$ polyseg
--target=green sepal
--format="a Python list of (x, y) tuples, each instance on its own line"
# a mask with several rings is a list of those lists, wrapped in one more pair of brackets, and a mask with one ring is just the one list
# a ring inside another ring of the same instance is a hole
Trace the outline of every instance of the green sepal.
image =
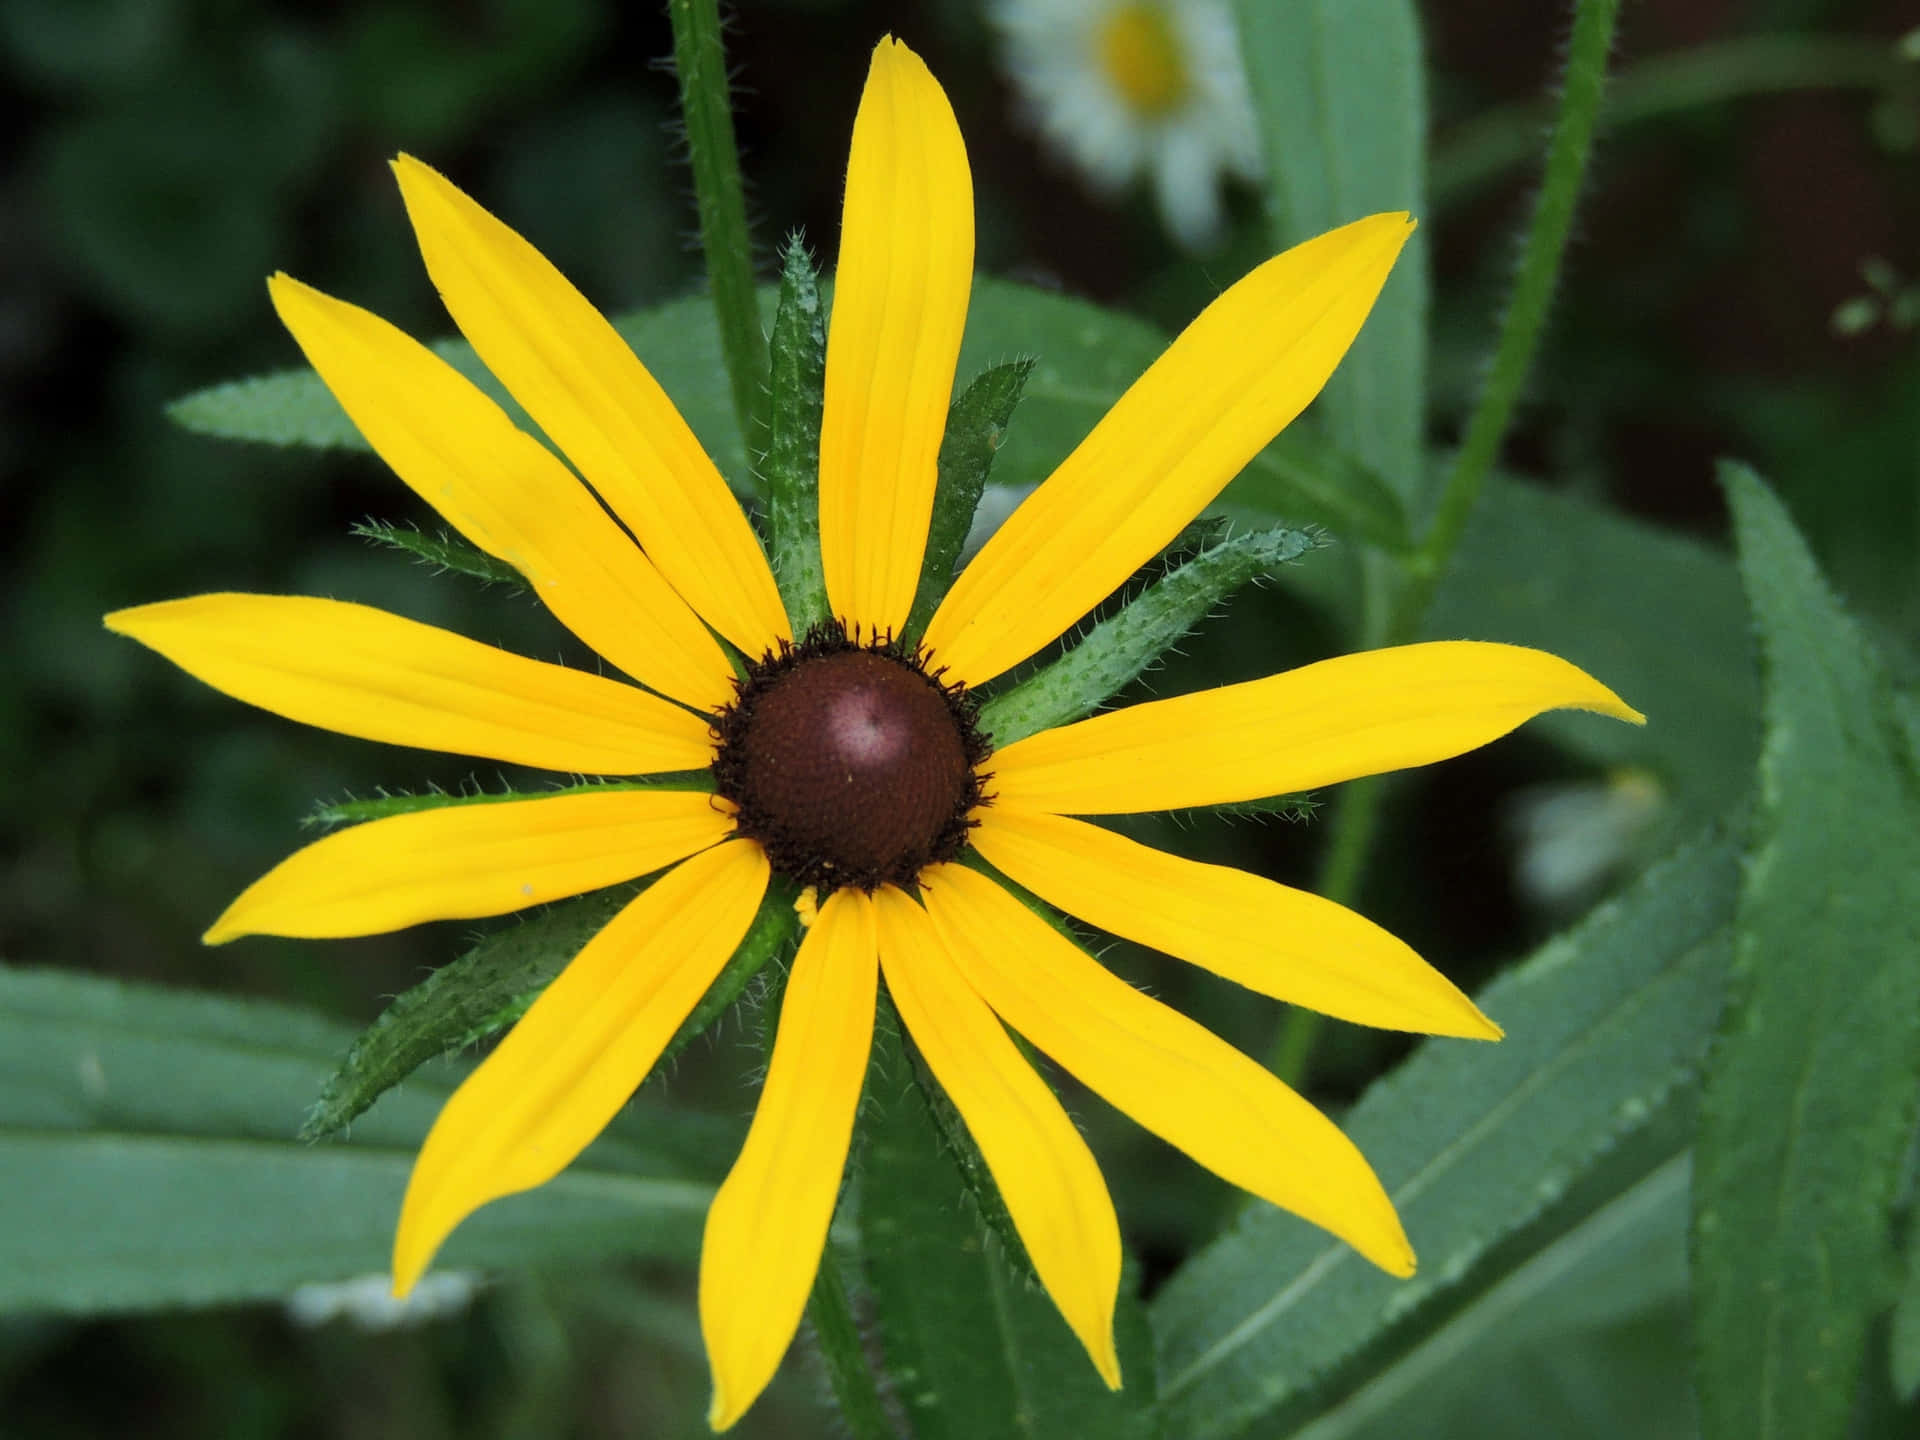
[(989, 1436), (1071, 1436), (1078, 1440), (1149, 1440), (1156, 1435), (1154, 1355), (1143, 1309), (1134, 1297), (1138, 1277), (1130, 1265), (1122, 1275), (1114, 1323), (1125, 1388), (1109, 1393), (1045, 1290), (1031, 1283), (994, 1227), (984, 1223), (920, 1085), (911, 1077), (896, 1016), (884, 1005), (875, 1030), (875, 1053), (862, 1125), (866, 1135), (859, 1196), (859, 1225), (874, 1324), (893, 1390), (920, 1440), (969, 1440)]
[(889, 1027), (889, 1042), (904, 1060), (906, 1070), (926, 1107), (928, 1118), (963, 1184), (965, 1198), (984, 1226), (998, 1241), (1011, 1268), (1029, 1285), (1040, 1285), (1023, 1242), (981, 1152), (959, 1112), (939, 1084), (917, 1048), (908, 1039), (890, 1000), (882, 993), (879, 1024)]
[[(400, 994), (356, 1041), (327, 1083), (299, 1134), (313, 1141), (340, 1131), (384, 1093), (428, 1061), (488, 1039), (516, 1022), (567, 964), (645, 885), (623, 885), (552, 905), (527, 920), (490, 935), (419, 984)], [(739, 948), (665, 1049), (656, 1066), (666, 1063), (738, 998), (765, 963), (790, 942), (797, 927), (793, 889), (776, 878)]]
[(782, 254), (782, 274), (771, 339), (769, 444), (761, 466), (768, 498), (769, 558), (794, 634), (799, 637), (829, 616), (819, 544), (818, 513), (818, 469), (825, 372), (825, 318), (815, 267), (800, 236), (790, 237)]
[(1306, 553), (1321, 542), (1315, 534), (1296, 530), (1275, 528), (1215, 541), (1151, 584), (1116, 613), (1096, 624), (1083, 640), (1058, 660), (983, 705), (979, 723), (997, 747), (1089, 715), (1143, 672), (1235, 590)]
[(509, 564), (443, 532), (434, 537), (414, 527), (370, 519), (350, 525), (350, 532), (377, 545), (399, 550), (441, 573), (460, 573), (489, 584), (500, 584), (519, 590), (527, 588), (525, 578)]
[(1855, 1433), (1856, 1390), (1872, 1329), (1894, 1294), (1893, 1211), (1920, 1101), (1920, 928), (1911, 879), (1920, 869), (1920, 776), (1881, 656), (1834, 596), (1784, 507), (1750, 469), (1721, 467), (1762, 658), (1764, 731), (1751, 843), (1739, 900), (1729, 994), (1703, 1096), (1693, 1193), (1694, 1332), (1702, 1433), (1710, 1440), (1736, 1436), (1823, 1440)]
[(496, 792), (479, 791), (457, 794), (436, 790), (420, 793), (394, 792), (363, 799), (349, 797), (343, 800), (319, 802), (300, 823), (309, 827), (332, 827), (364, 823), (399, 815), (441, 808), (539, 800), (594, 791), (668, 790), (710, 793), (714, 786), (710, 769), (693, 771), (671, 772), (623, 780), (588, 779), (578, 784), (530, 792), (507, 790)]
[(956, 567), (997, 452), (1036, 361), (1023, 358), (989, 367), (974, 378), (950, 407), (939, 455), (937, 482), (918, 587), (904, 635), (909, 644), (922, 633), (955, 578)]

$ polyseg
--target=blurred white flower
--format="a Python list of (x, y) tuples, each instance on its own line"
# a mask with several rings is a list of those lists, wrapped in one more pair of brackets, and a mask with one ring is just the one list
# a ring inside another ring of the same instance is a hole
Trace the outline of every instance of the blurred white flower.
[(1002, 56), (1028, 114), (1046, 140), (1076, 164), (1099, 189), (1116, 193), (1143, 172), (1150, 174), (1163, 221), (1178, 243), (1193, 251), (1217, 245), (1222, 231), (1221, 182), (1225, 174), (1252, 181), (1262, 173), (1259, 142), (1231, 7), (1223, 0), (995, 0), (988, 12), (1002, 39)]
[(1518, 842), (1515, 879), (1520, 893), (1535, 906), (1553, 913), (1568, 913), (1589, 903), (1635, 852), (1667, 800), (1659, 782), (1644, 769), (1622, 768), (1602, 780), (1538, 786), (1522, 793), (1514, 799), (1509, 823)]
[(363, 1330), (384, 1331), (415, 1325), (458, 1313), (469, 1305), (484, 1283), (477, 1272), (441, 1271), (423, 1277), (404, 1300), (393, 1298), (391, 1277), (384, 1272), (366, 1274), (342, 1282), (306, 1284), (295, 1289), (285, 1303), (290, 1320), (299, 1325), (312, 1328), (344, 1317)]

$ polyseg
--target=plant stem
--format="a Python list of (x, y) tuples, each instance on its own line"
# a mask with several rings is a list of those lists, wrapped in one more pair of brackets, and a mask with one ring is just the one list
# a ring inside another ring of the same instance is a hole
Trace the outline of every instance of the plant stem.
[(808, 1307), (813, 1330), (847, 1433), (857, 1440), (897, 1440), (886, 1416), (852, 1311), (833, 1246), (830, 1240), (822, 1258)]
[(1390, 637), (1393, 643), (1406, 643), (1418, 634), (1437, 584), (1450, 562), (1488, 474), (1497, 459), (1532, 364), (1554, 292), (1603, 97), (1607, 64), (1619, 11), (1619, 0), (1578, 0), (1557, 117), (1547, 153), (1544, 175), (1501, 326), (1493, 362), (1448, 477), (1432, 524), (1411, 563), (1409, 581), (1401, 595)]
[(730, 105), (730, 94), (717, 0), (669, 0), (683, 117), (709, 280), (736, 415), (753, 458), (765, 452), (767, 423), (765, 401), (770, 356), (757, 305), (752, 248)]
[[(1406, 644), (1418, 638), (1439, 580), (1444, 576), (1504, 440), (1533, 361), (1556, 283), (1601, 104), (1620, 0), (1577, 0), (1558, 112), (1547, 153), (1542, 187), (1524, 239), (1520, 263), (1500, 326), (1493, 362), (1448, 476), (1432, 523), (1412, 558), (1385, 637), (1388, 644)], [(1383, 781), (1375, 776), (1351, 783), (1339, 794), (1318, 892), (1337, 903), (1352, 904), (1364, 875), (1378, 821)], [(1271, 1054), (1272, 1069), (1296, 1088), (1305, 1081), (1321, 1017), (1297, 1008), (1289, 1011)]]

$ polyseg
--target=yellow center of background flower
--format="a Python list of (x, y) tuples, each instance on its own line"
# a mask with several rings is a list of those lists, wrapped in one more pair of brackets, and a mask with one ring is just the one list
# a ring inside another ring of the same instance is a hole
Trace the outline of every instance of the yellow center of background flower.
[(1096, 34), (1095, 51), (1104, 73), (1134, 111), (1155, 119), (1179, 107), (1189, 90), (1187, 67), (1179, 39), (1165, 12), (1156, 4), (1137, 3), (1120, 6), (1101, 24)]

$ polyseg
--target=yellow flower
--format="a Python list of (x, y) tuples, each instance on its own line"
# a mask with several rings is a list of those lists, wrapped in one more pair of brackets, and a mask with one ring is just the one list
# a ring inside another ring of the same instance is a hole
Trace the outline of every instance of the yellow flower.
[[(718, 793), (612, 789), (400, 815), (338, 832), (295, 854), (245, 891), (206, 934), (334, 937), (506, 912), (665, 870), (588, 944), (448, 1102), (418, 1157), (395, 1238), (394, 1289), (408, 1291), (452, 1229), (486, 1201), (545, 1183), (583, 1150), (622, 1107), (745, 934), (776, 869), (818, 892), (817, 912), (793, 962), (766, 1081), (749, 1135), (707, 1218), (699, 1294), (719, 1429), (732, 1424), (768, 1382), (798, 1325), (823, 1248), (865, 1076), (879, 979), (984, 1154), (1038, 1274), (1109, 1385), (1121, 1383), (1111, 1327), (1122, 1256), (1116, 1217), (1094, 1159), (1058, 1101), (1007, 1035), (1010, 1027), (1120, 1109), (1232, 1183), (1325, 1227), (1392, 1274), (1411, 1274), (1414, 1256), (1383, 1187), (1343, 1133), (1256, 1063), (1115, 977), (961, 856), (969, 846), (1011, 879), (1086, 922), (1213, 970), (1258, 992), (1372, 1026), (1491, 1039), (1498, 1029), (1402, 942), (1340, 906), (1246, 873), (1169, 856), (1072, 817), (1194, 807), (1310, 788), (1461, 754), (1556, 706), (1641, 718), (1575, 666), (1534, 650), (1464, 642), (1404, 646), (1110, 713), (987, 750), (967, 693), (1035, 654), (1161, 549), (1321, 387), (1358, 330), (1411, 226), (1404, 214), (1366, 218), (1267, 261), (1203, 313), (968, 565), (928, 626), (924, 658), (834, 634), (795, 641), (755, 533), (680, 415), (614, 330), (531, 246), (429, 168), (404, 156), (394, 166), (430, 275), (475, 351), (598, 495), (447, 363), (373, 315), (275, 275), (272, 300), (309, 359), (386, 463), (470, 541), (516, 568), (561, 621), (637, 685), (531, 660), (359, 605), (314, 598), (215, 594), (116, 612), (106, 622), (238, 699), (343, 733), (566, 772), (624, 776), (711, 768)], [(854, 637), (898, 634), (915, 595), (972, 271), (972, 182), (951, 107), (919, 58), (890, 39), (877, 48), (854, 131), (828, 355), (819, 481), (820, 544), (832, 613)]]

